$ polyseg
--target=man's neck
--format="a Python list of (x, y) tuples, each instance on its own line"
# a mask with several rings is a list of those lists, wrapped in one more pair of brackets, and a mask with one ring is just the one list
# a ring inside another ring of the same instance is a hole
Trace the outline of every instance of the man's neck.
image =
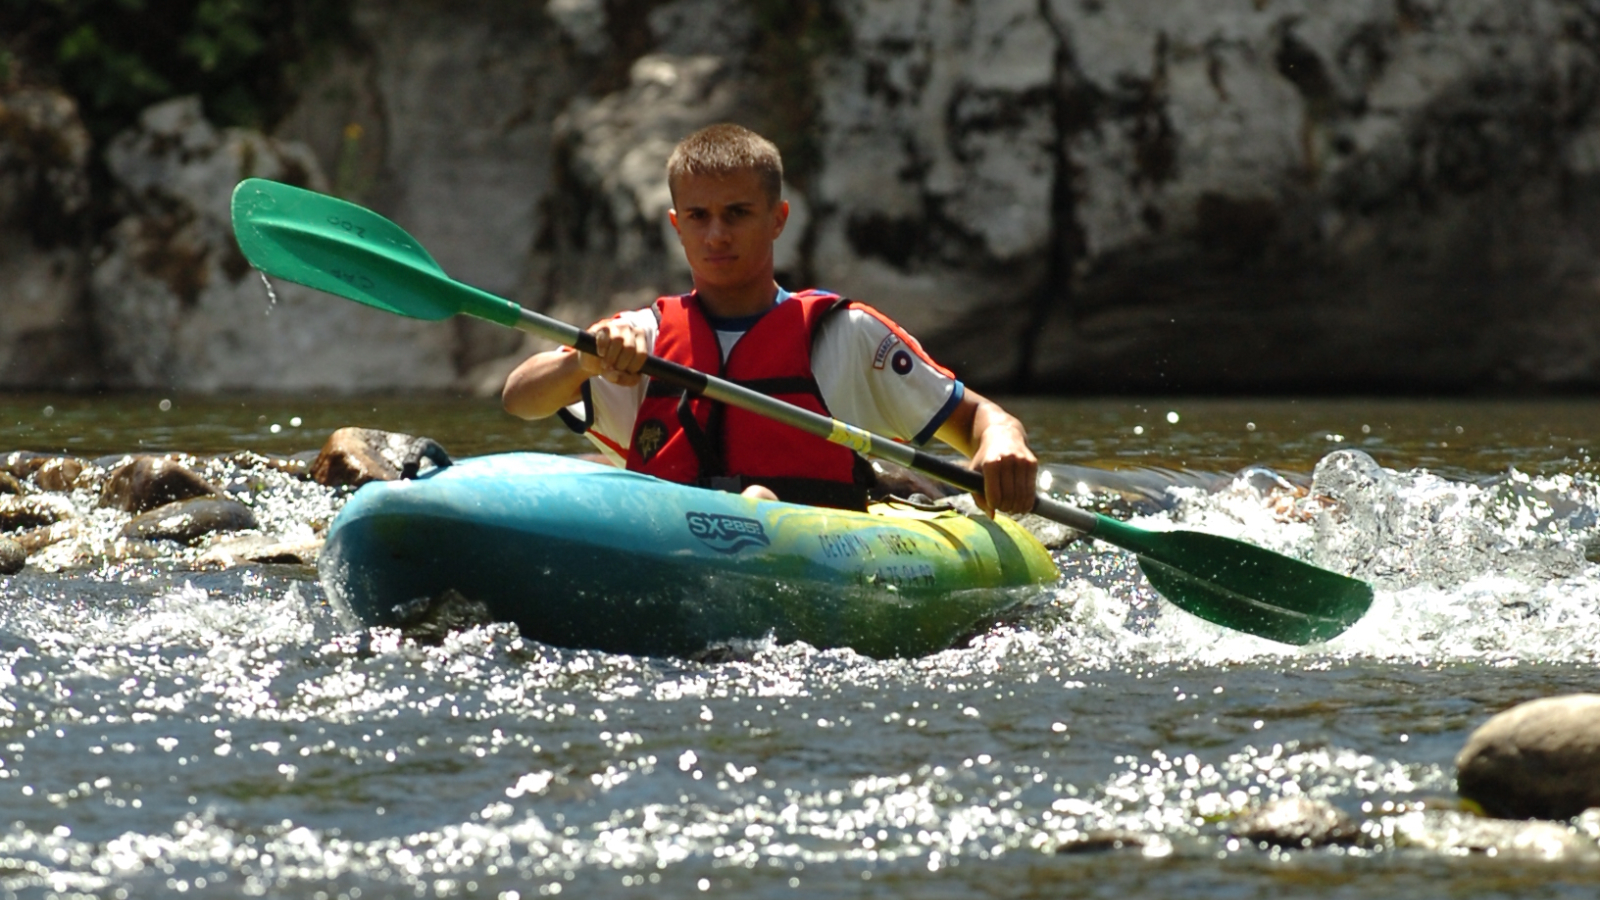
[(763, 282), (758, 282), (746, 287), (708, 289), (697, 285), (696, 289), (699, 300), (708, 314), (720, 318), (738, 318), (757, 315), (772, 307), (776, 301), (778, 285), (770, 278)]

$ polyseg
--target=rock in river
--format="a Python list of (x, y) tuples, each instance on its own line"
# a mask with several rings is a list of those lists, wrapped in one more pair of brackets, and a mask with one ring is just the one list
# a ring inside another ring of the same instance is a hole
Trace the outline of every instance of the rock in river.
[(1488, 814), (1504, 818), (1568, 819), (1592, 807), (1600, 807), (1600, 694), (1584, 694), (1546, 698), (1525, 703), (1497, 715), (1476, 730), (1456, 758), (1458, 793), (1480, 804)]
[(1317, 801), (1304, 796), (1280, 798), (1239, 816), (1229, 825), (1229, 833), (1245, 840), (1281, 847), (1300, 848), (1353, 843), (1361, 833), (1358, 824), (1341, 810), (1326, 801)]
[(250, 509), (237, 501), (212, 497), (196, 497), (167, 504), (135, 517), (126, 524), (118, 535), (123, 538), (147, 540), (170, 540), (188, 544), (207, 534), (219, 531), (234, 531), (258, 528), (257, 518)]
[(141, 456), (113, 470), (107, 478), (98, 505), (138, 513), (142, 513), (173, 502), (196, 497), (215, 496), (220, 493), (216, 487), (182, 465), (161, 457)]
[(19, 571), (26, 565), (27, 551), (15, 541), (0, 536), (0, 575), (6, 575), (13, 574)]
[(413, 436), (374, 429), (346, 426), (332, 433), (311, 467), (310, 473), (314, 481), (325, 486), (357, 486), (373, 481), (397, 480), (407, 451), (416, 440)]

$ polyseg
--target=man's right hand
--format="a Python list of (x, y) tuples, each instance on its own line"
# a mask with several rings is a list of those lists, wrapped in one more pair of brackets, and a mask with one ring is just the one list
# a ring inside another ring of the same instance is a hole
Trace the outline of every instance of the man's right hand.
[(580, 368), (591, 377), (598, 376), (610, 382), (623, 386), (637, 385), (641, 378), (640, 372), (648, 356), (648, 336), (646, 332), (624, 321), (612, 318), (594, 324), (588, 330), (595, 338), (597, 355), (580, 354)]

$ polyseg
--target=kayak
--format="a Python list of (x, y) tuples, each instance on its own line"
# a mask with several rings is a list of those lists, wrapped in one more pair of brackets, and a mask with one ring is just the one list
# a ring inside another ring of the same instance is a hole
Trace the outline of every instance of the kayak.
[(1015, 521), (890, 501), (856, 512), (761, 500), (669, 482), (585, 460), (537, 453), (510, 453), (465, 459), (405, 480), (369, 483), (356, 492), (331, 523), (318, 573), (334, 608), (352, 625), (400, 627), (431, 599), (453, 594), (486, 607), (492, 620), (514, 622), (524, 637), (554, 645), (648, 656), (687, 656), (719, 643), (742, 640), (804, 641), (819, 648), (849, 647), (875, 658), (933, 653), (987, 625), (1060, 575), (1047, 549)]

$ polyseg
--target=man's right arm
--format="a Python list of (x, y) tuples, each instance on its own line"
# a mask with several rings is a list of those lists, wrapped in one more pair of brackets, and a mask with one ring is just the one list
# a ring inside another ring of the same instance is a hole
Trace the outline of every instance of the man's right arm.
[(639, 373), (648, 357), (650, 333), (624, 320), (613, 318), (595, 324), (588, 330), (595, 336), (598, 355), (591, 355), (566, 347), (534, 355), (517, 367), (508, 377), (502, 393), (503, 408), (508, 412), (526, 420), (544, 418), (581, 399), (581, 387), (586, 380), (597, 375), (615, 384), (630, 386), (639, 383)]

